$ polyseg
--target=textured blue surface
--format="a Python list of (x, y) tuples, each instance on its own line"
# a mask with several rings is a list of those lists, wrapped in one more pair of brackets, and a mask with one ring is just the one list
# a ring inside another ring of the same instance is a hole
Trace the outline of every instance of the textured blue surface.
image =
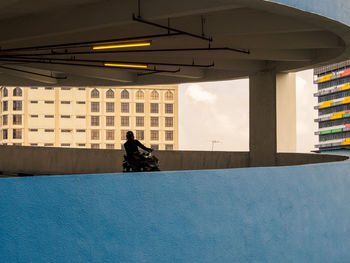
[(333, 19), (333, 20), (341, 22), (345, 24), (350, 25), (350, 18), (349, 14), (350, 6), (350, 0), (270, 0), (266, 2), (273, 2), (278, 3), (296, 8), (301, 10), (320, 15)]
[(260, 168), (128, 174), (104, 174), (0, 179), (0, 262), (139, 262), (221, 262), (308, 262), (350, 262), (350, 161), (336, 163), (290, 167)]

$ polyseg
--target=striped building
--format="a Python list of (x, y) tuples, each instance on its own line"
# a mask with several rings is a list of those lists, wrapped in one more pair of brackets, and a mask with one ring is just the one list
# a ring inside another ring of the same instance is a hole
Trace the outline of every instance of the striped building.
[(318, 123), (318, 130), (315, 134), (319, 136), (319, 143), (315, 147), (322, 151), (323, 150), (329, 150), (345, 148), (350, 148), (350, 60), (343, 62), (318, 68), (314, 70), (314, 83), (318, 85), (318, 91), (314, 94), (318, 99), (318, 104), (315, 108), (318, 112), (318, 118), (314, 120)]

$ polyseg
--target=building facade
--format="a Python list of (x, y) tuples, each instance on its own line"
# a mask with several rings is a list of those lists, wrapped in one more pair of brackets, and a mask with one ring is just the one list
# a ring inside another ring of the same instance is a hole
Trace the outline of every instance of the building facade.
[(318, 105), (314, 107), (318, 112), (318, 118), (314, 120), (319, 123), (318, 124), (319, 129), (315, 134), (319, 136), (319, 144), (314, 146), (320, 150), (329, 150), (345, 148), (350, 148), (350, 60), (341, 63), (325, 66), (314, 70), (314, 81), (318, 86), (318, 91), (314, 94), (318, 99)]
[(0, 144), (5, 145), (39, 146), (58, 147), (114, 149), (122, 149), (126, 133), (129, 129), (135, 133), (135, 137), (147, 146), (161, 150), (169, 150), (178, 149), (178, 89), (177, 85), (161, 86), (121, 87), (86, 87), (1, 87), (0, 97), (1, 105), (0, 111), (1, 115), (0, 125), (1, 129)]

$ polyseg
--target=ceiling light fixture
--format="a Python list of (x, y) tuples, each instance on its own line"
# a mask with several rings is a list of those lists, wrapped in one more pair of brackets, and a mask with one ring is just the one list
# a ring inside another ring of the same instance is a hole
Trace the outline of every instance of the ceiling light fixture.
[(104, 63), (104, 66), (109, 67), (119, 67), (134, 68), (146, 69), (149, 67), (146, 65), (139, 64), (141, 65), (135, 64), (120, 64), (108, 63)]
[(119, 48), (124, 48), (137, 47), (141, 47), (150, 46), (151, 44), (150, 40), (149, 42), (145, 42), (127, 43), (113, 44), (107, 45), (109, 44), (104, 45), (94, 46), (93, 49), (94, 50), (114, 49)]

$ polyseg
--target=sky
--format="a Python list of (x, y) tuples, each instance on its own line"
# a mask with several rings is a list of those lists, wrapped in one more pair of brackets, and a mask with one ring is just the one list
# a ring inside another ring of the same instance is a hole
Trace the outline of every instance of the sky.
[[(213, 148), (218, 151), (249, 151), (249, 83), (248, 79), (226, 81), (183, 84), (179, 85), (179, 146), (180, 150), (210, 150)], [(313, 134), (317, 130), (317, 126), (314, 120), (318, 114), (313, 108), (317, 101), (313, 94), (316, 90), (316, 85), (313, 84), (313, 70), (308, 70), (297, 73), (296, 81), (297, 109), (297, 152), (309, 152), (315, 149), (314, 146), (318, 142), (318, 138)]]

